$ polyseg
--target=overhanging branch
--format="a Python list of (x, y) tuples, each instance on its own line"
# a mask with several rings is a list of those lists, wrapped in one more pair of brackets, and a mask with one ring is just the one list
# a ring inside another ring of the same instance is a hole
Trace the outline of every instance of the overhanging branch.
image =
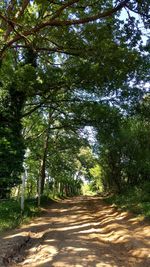
[[(32, 28), (21, 33), (17, 34), (11, 40), (7, 42), (1, 50), (0, 53), (0, 57), (2, 57), (4, 52), (16, 42), (20, 41), (21, 40), (30, 35), (34, 35), (36, 33), (40, 32), (43, 28), (50, 27), (57, 27), (78, 25), (87, 23), (95, 21), (99, 19), (103, 19), (107, 17), (111, 16), (124, 7), (128, 4), (130, 0), (124, 0), (115, 7), (106, 11), (102, 13), (99, 13), (95, 15), (89, 17), (85, 17), (80, 19), (62, 20), (58, 19), (54, 19), (54, 17), (51, 17), (51, 19), (47, 21), (41, 23)], [(1, 14), (0, 15), (1, 19), (3, 16), (3, 20), (7, 21), (8, 24), (8, 19)], [(68, 5), (70, 4), (70, 5), (78, 1), (70, 1), (69, 0)], [(63, 11), (62, 7), (58, 10), (60, 12), (62, 9)]]

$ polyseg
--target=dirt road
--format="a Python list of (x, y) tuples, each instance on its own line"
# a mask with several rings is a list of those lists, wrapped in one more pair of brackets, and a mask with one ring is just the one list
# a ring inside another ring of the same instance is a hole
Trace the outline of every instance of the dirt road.
[[(105, 204), (99, 197), (75, 197), (51, 205), (40, 218), (37, 218), (28, 225), (24, 226), (20, 229), (11, 232), (1, 238), (0, 243), (0, 251), (3, 252), (3, 262), (4, 266), (8, 266), (43, 267), (83, 267), (81, 266), (90, 267), (128, 267), (132, 266), (137, 267), (150, 267), (150, 226), (146, 223), (140, 222), (130, 214), (118, 211), (113, 207)], [(11, 245), (15, 246), (19, 244), (14, 250)], [(12, 249), (12, 255), (9, 254)]]

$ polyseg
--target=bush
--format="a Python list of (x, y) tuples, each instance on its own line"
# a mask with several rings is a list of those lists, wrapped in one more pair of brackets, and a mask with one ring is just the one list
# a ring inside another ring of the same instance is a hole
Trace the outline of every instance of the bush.
[[(25, 209), (23, 215), (21, 215), (20, 202), (20, 201), (14, 199), (10, 199), (8, 200), (1, 200), (0, 203), (0, 232), (5, 231), (3, 230), (14, 228), (18, 226), (23, 222), (26, 222), (31, 218), (35, 216), (39, 215), (40, 211), (37, 206), (37, 200), (35, 199), (29, 199), (25, 200)], [(46, 197), (42, 197), (41, 200), (41, 205), (44, 206), (49, 203), (53, 201)]]
[(115, 195), (106, 198), (106, 202), (110, 204), (114, 204), (120, 208), (122, 209), (129, 210), (136, 214), (141, 215), (142, 215), (146, 218), (149, 218), (150, 220), (150, 182), (146, 182), (142, 184), (137, 186), (132, 187), (128, 187), (122, 194)]

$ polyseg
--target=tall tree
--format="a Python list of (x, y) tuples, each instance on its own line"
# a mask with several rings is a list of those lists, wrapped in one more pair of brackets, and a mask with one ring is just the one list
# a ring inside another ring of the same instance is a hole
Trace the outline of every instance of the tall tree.
[[(0, 104), (0, 118), (1, 122), (0, 129), (0, 188), (0, 197), (5, 198), (10, 194), (11, 188), (21, 182), (20, 175), (23, 170), (22, 164), (24, 156), (24, 149), (25, 151), (24, 141), (22, 135), (22, 125), (21, 121), (22, 117), (22, 113), (25, 103), (27, 96), (27, 90), (31, 90), (29, 89), (32, 88), (32, 81), (35, 77), (34, 68), (30, 65), (29, 65), (17, 66), (16, 70), (13, 69), (13, 66), (9, 66), (10, 62), (8, 61), (1, 69), (1, 81)], [(8, 66), (9, 70), (6, 75), (6, 68)], [(26, 91), (25, 87), (26, 85)]]

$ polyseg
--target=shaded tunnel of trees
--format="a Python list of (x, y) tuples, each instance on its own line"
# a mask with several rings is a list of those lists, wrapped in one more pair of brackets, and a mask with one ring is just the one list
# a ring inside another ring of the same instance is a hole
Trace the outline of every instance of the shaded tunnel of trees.
[(150, 107), (149, 74), (150, 61), (149, 54), (150, 47), (149, 36), (149, 1), (138, 1), (134, 0), (114, 1), (110, 0), (104, 1), (89, 0), (85, 1), (70, 0), (66, 1), (50, 1), (31, 0), (11, 1), (1, 1), (0, 6), (0, 157), (0, 199), (7, 198), (20, 193), (21, 177), (25, 167), (27, 171), (26, 190), (26, 197), (31, 198), (37, 196), (39, 181), (41, 188), (41, 194), (58, 193), (62, 195), (71, 195), (80, 194), (83, 180), (90, 181), (94, 190), (99, 191), (109, 191), (113, 190), (120, 193), (127, 187), (150, 181)]

